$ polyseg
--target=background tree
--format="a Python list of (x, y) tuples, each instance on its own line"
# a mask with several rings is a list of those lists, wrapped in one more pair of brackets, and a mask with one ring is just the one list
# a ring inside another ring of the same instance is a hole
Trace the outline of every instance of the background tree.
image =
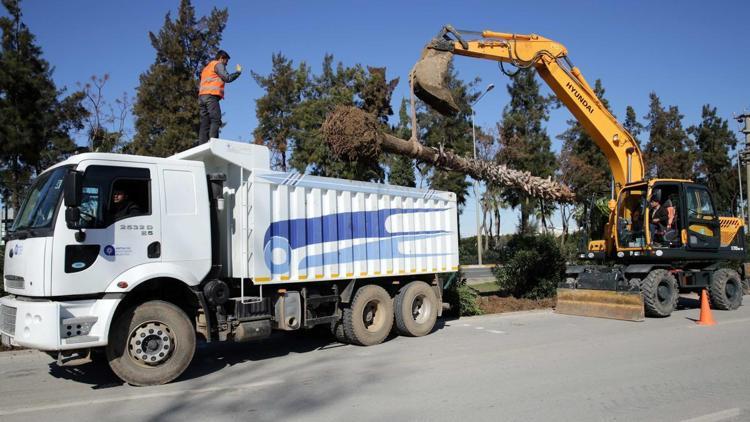
[[(514, 169), (528, 171), (537, 176), (550, 177), (554, 174), (556, 166), (556, 158), (551, 149), (551, 141), (541, 123), (549, 119), (549, 109), (552, 100), (539, 94), (539, 86), (533, 69), (520, 69), (512, 78), (507, 88), (511, 101), (504, 108), (501, 121), (498, 125), (500, 148), (497, 161)], [(503, 194), (504, 198), (511, 207), (520, 207), (519, 233), (528, 233), (532, 231), (528, 219), (539, 209), (546, 213), (551, 211), (551, 204), (545, 204), (516, 190), (506, 189)]]
[(698, 148), (697, 159), (698, 180), (708, 186), (716, 203), (716, 208), (721, 211), (731, 211), (733, 200), (738, 188), (732, 162), (729, 156), (730, 149), (734, 149), (738, 143), (734, 132), (729, 129), (728, 122), (717, 115), (717, 109), (707, 104), (702, 107), (702, 120), (700, 124), (689, 127), (688, 132), (693, 138)]
[(141, 75), (134, 108), (136, 134), (128, 149), (132, 153), (165, 157), (189, 148), (196, 142), (199, 128), (199, 107), (197, 95), (200, 73), (203, 67), (213, 58), (219, 47), (228, 17), (228, 10), (213, 8), (210, 14), (198, 20), (190, 0), (182, 0), (176, 18), (172, 20), (171, 13), (167, 13), (162, 29), (156, 34), (149, 32), (150, 41), (156, 52), (155, 62)]
[(358, 64), (350, 68), (339, 62), (334, 69), (334, 59), (332, 55), (326, 55), (323, 61), (321, 74), (312, 76), (311, 82), (303, 93), (303, 101), (295, 108), (294, 117), (299, 129), (293, 133), (292, 139), (294, 144), (289, 162), (292, 167), (301, 172), (308, 172), (315, 175), (344, 178), (358, 180), (383, 181), (385, 177), (384, 169), (379, 162), (345, 162), (331, 155), (319, 129), (327, 114), (337, 105), (348, 105), (357, 106), (371, 112), (383, 122), (392, 112), (390, 105), (391, 96), (397, 80), (388, 82), (385, 76), (385, 68), (365, 68)]
[(670, 106), (666, 110), (661, 104), (659, 97), (653, 92), (649, 95), (650, 101), (649, 112), (645, 118), (648, 122), (647, 127), (649, 131), (649, 140), (644, 149), (644, 158), (648, 176), (662, 178), (681, 178), (685, 179), (692, 178), (694, 174), (694, 162), (695, 156), (694, 145), (682, 126), (683, 115), (680, 114), (677, 106)]
[[(592, 205), (591, 198), (609, 197), (612, 175), (606, 157), (585, 130), (579, 121), (575, 119), (570, 119), (566, 122), (570, 125), (566, 131), (556, 137), (563, 141), (560, 159), (560, 177), (576, 192), (578, 212), (574, 212), (572, 208), (566, 204), (560, 206), (563, 228), (563, 238), (568, 234), (570, 217), (578, 216), (577, 223), (580, 228), (584, 225), (582, 219), (589, 215), (593, 217), (590, 225), (592, 236), (599, 238), (604, 228), (604, 224), (608, 216), (602, 216), (597, 213), (589, 214), (588, 210)], [(602, 85), (601, 80), (597, 79), (594, 86), (594, 92), (605, 108), (609, 109), (609, 104), (605, 96), (605, 90)], [(560, 241), (564, 244), (564, 238)]]
[[(471, 131), (471, 105), (480, 95), (473, 88), (480, 81), (476, 79), (468, 84), (462, 81), (451, 64), (447, 73), (444, 85), (449, 89), (460, 111), (454, 116), (444, 116), (420, 103), (417, 117), (420, 130), (420, 138), (427, 146), (449, 149), (458, 155), (471, 156), (473, 147)], [(441, 190), (454, 192), (457, 196), (458, 207), (464, 207), (470, 184), (465, 174), (437, 169), (426, 166), (422, 169), (423, 174), (427, 175), (431, 188)]]
[(2, 0), (8, 16), (0, 17), (0, 28), (2, 32), (2, 41), (0, 45), (0, 141), (0, 181), (4, 202), (17, 210), (21, 200), (31, 178), (50, 165), (64, 159), (75, 150), (75, 144), (70, 135), (72, 131), (83, 129), (82, 120), (87, 113), (81, 104), (83, 95), (80, 91), (64, 97), (64, 89), (58, 90), (52, 78), (52, 68), (42, 56), (42, 51), (35, 41), (35, 37), (23, 21), (20, 2), (16, 0)]
[[(480, 182), (479, 194), (480, 198), (480, 209), (482, 216), (480, 227), (480, 232), (483, 236), (483, 250), (490, 251), (490, 241), (496, 246), (500, 237), (501, 211), (505, 204), (502, 198), (502, 194), (503, 190), (494, 185), (488, 185)], [(476, 130), (476, 146), (477, 158), (486, 161), (494, 161), (499, 149), (496, 130), (488, 131), (477, 125)]]
[(635, 111), (632, 106), (626, 106), (626, 116), (624, 121), (623, 126), (631, 135), (639, 146), (641, 146), (639, 135), (644, 131), (644, 127), (638, 120)]
[(250, 72), (256, 82), (266, 93), (256, 101), (256, 114), (258, 121), (258, 126), (253, 132), (256, 143), (266, 145), (271, 151), (271, 167), (283, 171), (288, 171), (288, 155), (290, 143), (294, 133), (300, 130), (294, 115), (296, 109), (301, 103), (303, 94), (309, 87), (309, 69), (303, 61), (296, 69), (292, 60), (288, 59), (281, 52), (272, 55), (272, 71), (267, 77), (254, 72)]
[[(385, 160), (389, 166), (389, 171), (388, 180), (390, 184), (401, 186), (416, 187), (415, 170), (413, 160), (406, 156), (390, 154), (385, 154)], [(409, 139), (411, 136), (411, 124), (408, 112), (407, 100), (403, 98), (399, 110), (399, 121), (396, 127), (392, 128), (393, 135), (403, 139)]]
[(85, 130), (88, 140), (88, 147), (90, 151), (103, 152), (118, 152), (127, 144), (126, 122), (131, 106), (130, 97), (124, 92), (121, 97), (115, 99), (113, 103), (107, 100), (104, 94), (104, 89), (109, 77), (108, 73), (99, 77), (95, 75), (90, 78), (89, 82), (77, 84), (84, 95), (83, 105), (88, 112), (85, 122)]

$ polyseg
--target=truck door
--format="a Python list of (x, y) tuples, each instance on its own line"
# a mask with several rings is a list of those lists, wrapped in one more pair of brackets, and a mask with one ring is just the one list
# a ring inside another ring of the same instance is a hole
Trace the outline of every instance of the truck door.
[(706, 187), (695, 184), (684, 184), (685, 200), (685, 214), (687, 221), (686, 227), (687, 233), (687, 247), (690, 249), (714, 250), (719, 248), (720, 244), (720, 223), (714, 207), (711, 196)]
[(125, 271), (138, 265), (161, 260), (161, 241), (158, 180), (155, 165), (135, 163), (119, 163), (115, 166), (110, 163), (92, 163), (87, 165), (83, 162), (78, 170), (84, 172), (83, 195), (80, 226), (85, 234), (85, 239), (81, 241), (76, 240), (77, 230), (67, 228), (64, 218), (64, 212), (60, 212), (53, 241), (52, 296), (62, 296), (103, 292), (109, 284)]

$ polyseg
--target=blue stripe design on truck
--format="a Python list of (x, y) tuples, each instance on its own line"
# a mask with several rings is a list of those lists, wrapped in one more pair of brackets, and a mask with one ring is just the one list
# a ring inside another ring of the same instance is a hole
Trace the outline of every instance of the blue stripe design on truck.
[[(415, 208), (411, 209), (384, 209), (380, 210), (344, 212), (316, 217), (283, 220), (271, 223), (264, 236), (264, 261), (273, 274), (289, 273), (292, 250), (312, 245), (330, 242), (361, 239), (377, 240), (339, 249), (335, 252), (326, 253), (302, 258), (298, 265), (300, 269), (332, 264), (358, 262), (370, 259), (388, 259), (402, 257), (440, 256), (448, 254), (403, 254), (398, 251), (399, 242), (444, 235), (450, 232), (443, 230), (434, 230), (403, 232), (389, 232), (386, 227), (386, 222), (389, 217), (401, 214), (430, 213), (447, 211), (451, 208)], [(282, 263), (273, 263), (273, 252), (276, 248), (284, 251), (286, 256)]]
[[(341, 251), (348, 250), (353, 251), (355, 256), (370, 256), (368, 250), (378, 249), (382, 252), (387, 246), (391, 244), (391, 239), (383, 239), (356, 245), (336, 251), (310, 256), (298, 265), (300, 270), (310, 267), (317, 267), (327, 265), (329, 260), (335, 260)], [(397, 250), (389, 255), (382, 254), (380, 257), (371, 257), (368, 259), (387, 259), (413, 257), (424, 257), (447, 256), (451, 253), (417, 254), (405, 254)], [(402, 240), (418, 240), (430, 238), (443, 234), (426, 234), (406, 237), (404, 235)], [(346, 263), (343, 260), (339, 263)]]

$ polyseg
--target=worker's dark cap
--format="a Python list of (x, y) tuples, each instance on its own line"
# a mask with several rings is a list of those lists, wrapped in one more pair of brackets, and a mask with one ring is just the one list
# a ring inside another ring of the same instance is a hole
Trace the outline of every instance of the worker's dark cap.
[(216, 59), (218, 60), (226, 58), (228, 61), (230, 58), (229, 54), (225, 51), (223, 50), (219, 50), (216, 54)]

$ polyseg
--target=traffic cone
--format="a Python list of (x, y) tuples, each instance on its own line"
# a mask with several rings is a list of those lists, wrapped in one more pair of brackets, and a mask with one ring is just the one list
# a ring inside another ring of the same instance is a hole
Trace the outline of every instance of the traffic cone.
[(708, 297), (706, 289), (703, 289), (701, 293), (701, 300), (700, 317), (696, 324), (700, 325), (711, 326), (717, 324), (713, 318), (709, 303)]

